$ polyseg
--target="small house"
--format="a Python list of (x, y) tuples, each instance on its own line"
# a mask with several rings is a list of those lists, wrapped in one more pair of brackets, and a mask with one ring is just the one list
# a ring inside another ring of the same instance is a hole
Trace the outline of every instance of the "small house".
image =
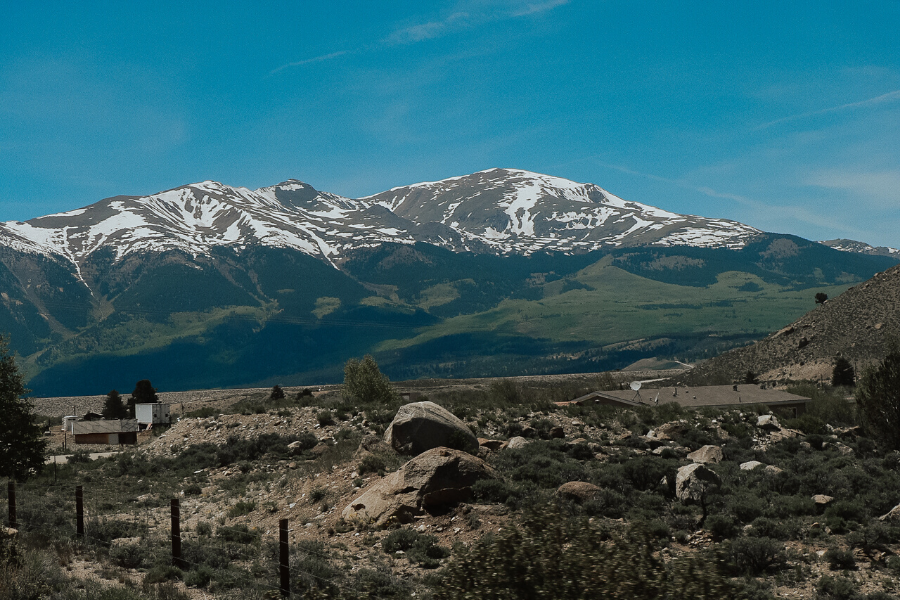
[(121, 419), (116, 420), (76, 421), (72, 422), (73, 432), (76, 444), (106, 444), (110, 445), (129, 444), (137, 444), (138, 421), (134, 419)]
[(171, 424), (170, 411), (170, 405), (162, 403), (142, 403), (140, 404), (135, 404), (135, 417), (137, 421), (142, 428), (152, 425)]
[(690, 387), (682, 385), (651, 389), (599, 391), (588, 394), (569, 402), (575, 404), (591, 403), (616, 406), (626, 408), (647, 405), (653, 406), (671, 402), (675, 402), (685, 408), (698, 409), (705, 407), (723, 409), (754, 405), (764, 405), (770, 410), (781, 410), (795, 417), (803, 414), (810, 399), (784, 391), (753, 384), (702, 386)]

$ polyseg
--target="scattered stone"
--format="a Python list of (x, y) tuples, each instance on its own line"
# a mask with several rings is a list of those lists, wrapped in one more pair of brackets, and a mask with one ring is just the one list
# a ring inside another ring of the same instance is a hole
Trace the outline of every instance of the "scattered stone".
[(517, 436), (510, 439), (508, 443), (507, 448), (512, 449), (517, 449), (525, 447), (529, 442), (525, 437)]
[(600, 493), (601, 489), (596, 485), (586, 482), (575, 481), (565, 483), (558, 488), (556, 493), (560, 497), (580, 503), (594, 498)]
[(398, 411), (385, 433), (384, 441), (400, 454), (417, 455), (437, 447), (455, 447), (470, 453), (477, 453), (479, 446), (477, 438), (465, 424), (451, 413), (438, 405), (428, 401), (405, 404)]
[(480, 447), (486, 448), (492, 451), (502, 450), (508, 446), (508, 442), (501, 440), (497, 440), (481, 438), (477, 438)]
[(760, 415), (757, 419), (757, 427), (768, 430), (775, 431), (781, 429), (781, 427), (777, 419), (774, 415)]
[(671, 440), (675, 436), (681, 435), (685, 433), (690, 429), (690, 425), (685, 421), (677, 421), (664, 424), (658, 427), (654, 432), (654, 437), (661, 440)]
[(783, 469), (780, 468), (774, 465), (767, 465), (764, 470), (767, 474), (772, 475), (776, 475), (783, 472)]
[(831, 503), (834, 499), (833, 497), (821, 494), (817, 494), (812, 496), (811, 498), (818, 507), (823, 507)]
[(718, 464), (723, 458), (722, 450), (719, 446), (711, 445), (706, 445), (701, 448), (687, 455), (687, 458), (691, 460), (695, 463), (710, 464)]
[(750, 471), (756, 469), (757, 467), (764, 466), (764, 463), (757, 461), (750, 461), (740, 464), (740, 470)]
[(700, 463), (694, 463), (680, 468), (677, 472), (675, 489), (676, 497), (683, 502), (687, 503), (699, 501), (707, 492), (711, 487), (721, 485), (721, 480), (716, 473)]
[(879, 517), (879, 520), (884, 521), (888, 521), (892, 523), (900, 523), (900, 504), (896, 506), (883, 516)]
[(367, 523), (373, 523), (380, 526), (394, 520), (401, 523), (407, 523), (430, 508), (458, 502), (471, 497), (471, 486), (478, 480), (496, 478), (496, 472), (483, 461), (463, 451), (440, 447), (428, 450), (412, 459), (395, 472), (388, 475), (358, 498), (354, 500), (343, 510), (342, 515), (345, 519), (360, 519)]

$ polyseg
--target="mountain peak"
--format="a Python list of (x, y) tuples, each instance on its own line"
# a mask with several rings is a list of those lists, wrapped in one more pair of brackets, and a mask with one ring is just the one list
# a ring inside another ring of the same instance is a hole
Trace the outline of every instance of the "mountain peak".
[(607, 247), (658, 245), (665, 246), (743, 247), (759, 230), (731, 221), (681, 215), (640, 203), (623, 200), (595, 185), (520, 169), (494, 168), (470, 174), (404, 186), (363, 198), (351, 199), (319, 190), (300, 180), (290, 179), (275, 185), (252, 190), (207, 180), (145, 196), (117, 196), (74, 211), (40, 217), (27, 223), (0, 223), (0, 242), (33, 252), (58, 255), (78, 264), (99, 248), (110, 246), (120, 258), (132, 252), (180, 250), (195, 256), (208, 253), (215, 245), (241, 249), (251, 245), (290, 247), (330, 262), (352, 248), (388, 242), (412, 243), (422, 241), (461, 251), (527, 255), (542, 251), (580, 253)]

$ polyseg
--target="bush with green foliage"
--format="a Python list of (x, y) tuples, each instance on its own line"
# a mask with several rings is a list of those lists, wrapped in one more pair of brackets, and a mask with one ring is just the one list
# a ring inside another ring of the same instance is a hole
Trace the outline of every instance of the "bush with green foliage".
[(879, 364), (865, 371), (856, 388), (856, 401), (861, 421), (866, 430), (889, 449), (900, 450), (900, 437), (897, 433), (900, 429), (900, 348), (894, 347)]
[(348, 360), (344, 368), (345, 378), (342, 393), (345, 398), (366, 403), (375, 403), (384, 404), (393, 402), (398, 399), (398, 394), (390, 383), (388, 378), (382, 374), (376, 362), (370, 355), (366, 355), (362, 360), (354, 359)]
[(645, 530), (633, 529), (614, 536), (594, 523), (579, 519), (568, 520), (552, 507), (548, 506), (525, 516), (518, 526), (505, 529), (495, 536), (486, 537), (469, 548), (458, 547), (434, 596), (439, 600), (521, 599), (526, 600), (542, 598), (575, 599), (618, 597), (638, 600), (662, 598), (681, 599), (707, 599), (729, 597), (731, 586), (719, 571), (719, 561), (712, 557), (683, 557), (667, 565), (657, 556), (654, 537)]

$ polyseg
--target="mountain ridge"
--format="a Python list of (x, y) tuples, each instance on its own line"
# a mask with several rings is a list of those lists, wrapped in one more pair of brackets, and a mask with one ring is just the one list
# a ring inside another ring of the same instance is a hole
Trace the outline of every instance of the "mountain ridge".
[(737, 222), (674, 213), (644, 204), (623, 200), (597, 186), (521, 170), (493, 169), (468, 175), (398, 187), (356, 200), (321, 191), (296, 179), (254, 190), (208, 181), (189, 184), (146, 196), (114, 196), (82, 208), (23, 221), (0, 222), (0, 243), (17, 250), (60, 256), (79, 266), (90, 254), (104, 247), (114, 248), (117, 260), (133, 252), (180, 249), (194, 256), (209, 253), (214, 246), (244, 247), (255, 244), (293, 248), (328, 262), (340, 260), (347, 251), (389, 241), (410, 244), (423, 241), (458, 251), (526, 255), (537, 251), (586, 252), (602, 248), (638, 245), (722, 247), (740, 247), (761, 231)]

